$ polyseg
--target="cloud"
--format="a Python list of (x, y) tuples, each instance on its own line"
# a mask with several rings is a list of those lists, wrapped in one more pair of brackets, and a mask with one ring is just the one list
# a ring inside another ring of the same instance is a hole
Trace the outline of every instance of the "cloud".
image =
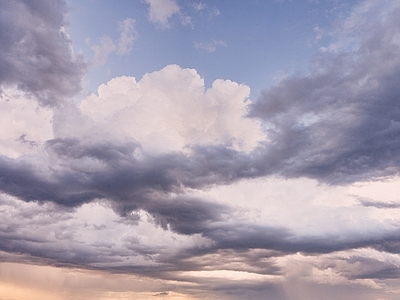
[[(83, 114), (92, 119), (111, 136), (129, 137), (138, 141), (145, 151), (162, 153), (168, 151), (180, 151), (187, 147), (196, 145), (217, 144), (221, 143), (230, 145), (237, 149), (248, 151), (256, 147), (258, 142), (264, 138), (258, 123), (244, 117), (247, 112), (247, 99), (250, 91), (248, 87), (228, 80), (216, 80), (210, 89), (205, 90), (204, 81), (194, 69), (183, 69), (175, 65), (170, 65), (159, 71), (147, 74), (138, 82), (132, 77), (118, 77), (99, 87), (97, 95), (92, 95), (82, 101), (80, 108)], [(118, 132), (108, 132), (114, 128), (118, 128)]]
[[(186, 188), (199, 188), (219, 182), (226, 183), (242, 177), (241, 172), (247, 172), (246, 155), (237, 151), (248, 152), (255, 148), (263, 137), (259, 124), (245, 117), (249, 87), (230, 81), (216, 80), (211, 88), (205, 90), (203, 79), (193, 69), (184, 69), (172, 64), (160, 71), (147, 74), (138, 82), (132, 77), (118, 77), (99, 88), (99, 95), (92, 95), (82, 101), (78, 107), (71, 103), (53, 111), (51, 135), (44, 141), (38, 138), (30, 140), (24, 131), (19, 132), (14, 139), (25, 147), (34, 144), (35, 151), (28, 152), (23, 156), (4, 155), (0, 157), (0, 189), (4, 192), (27, 202), (54, 203), (65, 208), (73, 208), (104, 198), (122, 216), (129, 216), (132, 211), (146, 210), (154, 224), (184, 235), (202, 233), (210, 223), (221, 221), (231, 211), (227, 206), (213, 203), (203, 199), (185, 196)], [(238, 159), (243, 159), (242, 164), (238, 164)]]
[[(34, 203), (23, 203), (14, 198), (6, 196), (0, 199), (0, 208), (8, 210), (1, 222), (0, 235), (3, 241), (0, 246), (1, 250), (1, 260), (4, 261), (6, 251), (9, 256), (7, 260), (24, 263), (49, 264), (68, 267), (91, 268), (141, 274), (156, 277), (154, 272), (167, 272), (170, 266), (167, 260), (172, 260), (187, 249), (207, 247), (210, 241), (198, 234), (189, 236), (180, 235), (155, 226), (150, 215), (143, 211), (137, 212), (138, 218), (134, 224), (117, 215), (104, 203), (99, 202), (84, 205), (75, 210), (67, 209), (62, 210), (58, 207), (48, 203), (39, 206)], [(29, 228), (35, 228), (31, 233)], [(18, 252), (23, 254), (18, 257)]]
[(175, 0), (145, 0), (146, 3), (150, 5), (149, 15), (149, 19), (150, 21), (159, 25), (164, 28), (168, 28), (169, 26), (169, 19), (175, 14), (179, 13), (180, 9), (178, 5)]
[(34, 152), (48, 140), (53, 138), (52, 125), (51, 123), (53, 115), (52, 110), (48, 107), (40, 106), (36, 101), (32, 101), (31, 97), (25, 93), (20, 91), (15, 87), (11, 88), (4, 88), (0, 97), (0, 154), (6, 156), (15, 158), (27, 153)]
[[(94, 52), (93, 65), (104, 65), (108, 59), (109, 55), (116, 52), (119, 55), (125, 55), (130, 54), (133, 48), (133, 42), (137, 37), (137, 33), (134, 26), (136, 21), (128, 17), (120, 23), (119, 28), (120, 35), (117, 45), (111, 37), (107, 36), (103, 36), (98, 42), (98, 44), (92, 44), (91, 47)], [(90, 43), (90, 40), (87, 42)]]
[[(109, 287), (136, 298), (181, 297), (172, 290), (202, 298), (202, 290), (219, 299), (319, 299), (321, 294), (327, 299), (350, 299), (374, 299), (383, 294), (396, 298), (400, 245), (397, 203), (398, 177), (391, 182), (392, 194), (385, 185), (385, 197), (379, 195), (375, 180), (398, 173), (399, 71), (398, 41), (399, 13), (398, 4), (389, 1), (386, 7), (369, 0), (356, 7), (343, 26), (334, 29), (339, 39), (316, 56), (313, 69), (307, 74), (294, 74), (267, 90), (255, 101), (249, 99), (250, 87), (228, 80), (217, 79), (208, 89), (196, 70), (170, 65), (158, 71), (145, 74), (140, 80), (127, 76), (117, 77), (100, 86), (97, 92), (77, 102), (66, 102), (52, 109), (40, 106), (17, 88), (4, 87), (0, 103), (5, 130), (0, 131), (0, 212), (0, 260), (101, 270), (116, 273), (138, 274), (145, 279), (132, 288), (131, 283)], [(121, 26), (121, 46), (110, 40), (98, 48), (98, 61), (104, 60), (108, 53), (117, 52), (129, 53), (134, 39), (134, 20), (126, 19)], [(108, 274), (95, 282), (96, 289), (109, 279)], [(141, 294), (143, 281), (151, 293)], [(362, 184), (366, 195), (354, 191)]]
[(152, 296), (159, 297), (164, 297), (169, 295), (169, 293), (167, 292), (163, 292), (155, 294)]
[(135, 20), (131, 19), (132, 18), (127, 18), (121, 22), (119, 30), (120, 32), (120, 36), (117, 49), (117, 54), (121, 55), (128, 54), (132, 51), (133, 46), (133, 42), (137, 37), (137, 33), (134, 26), (135, 26)]
[(205, 13), (206, 11), (209, 19), (220, 15), (220, 11), (216, 8), (214, 7), (210, 8), (206, 3), (202, 2), (197, 2), (199, 3), (193, 3), (192, 6), (195, 11), (201, 14)]
[[(301, 235), (297, 240), (293, 231), (281, 225), (258, 224), (254, 221), (242, 220), (232, 205), (217, 203), (213, 200), (188, 194), (191, 189), (203, 189), (218, 185), (232, 184), (244, 178), (254, 178), (279, 172), (279, 168), (274, 166), (275, 156), (266, 159), (265, 147), (259, 144), (265, 138), (258, 123), (246, 118), (249, 88), (230, 81), (216, 80), (210, 89), (205, 90), (203, 79), (193, 70), (171, 65), (159, 71), (147, 74), (138, 82), (132, 77), (119, 77), (100, 87), (99, 94), (89, 96), (76, 106), (72, 103), (54, 111), (52, 132), (54, 136), (36, 147), (38, 151), (16, 158), (2, 156), (0, 160), (0, 187), (3, 192), (26, 202), (53, 203), (65, 209), (79, 208), (99, 200), (104, 201), (129, 223), (136, 224), (146, 216), (152, 225), (185, 237), (200, 234), (212, 244), (200, 250), (196, 248), (193, 253), (214, 252), (225, 250), (266, 249), (284, 253), (303, 252), (319, 252), (323, 253), (358, 247), (374, 246), (385, 243), (389, 246), (396, 242), (397, 236), (388, 231), (388, 236), (381, 237), (379, 231), (373, 235), (349, 236), (331, 235), (329, 239)], [(154, 249), (147, 250), (130, 239), (127, 243), (132, 251), (152, 256)], [(85, 261), (86, 252), (82, 252), (82, 259), (79, 263), (93, 264), (92, 260)], [(42, 248), (29, 252), (35, 256), (46, 249)], [(23, 246), (11, 243), (15, 248), (2, 249), (9, 251)], [(70, 263), (78, 263), (73, 256)], [(28, 251), (29, 247), (23, 247), (23, 251)]]
[[(333, 234), (328, 238), (301, 235), (298, 239), (293, 232), (284, 226), (273, 226), (229, 218), (236, 211), (231, 207), (186, 194), (192, 189), (204, 189), (216, 185), (232, 184), (242, 179), (282, 173), (281, 160), (287, 152), (269, 151), (269, 141), (260, 142), (265, 139), (258, 123), (246, 117), (249, 91), (248, 87), (230, 81), (216, 80), (210, 89), (205, 90), (204, 82), (195, 70), (171, 65), (159, 71), (147, 74), (138, 82), (132, 77), (119, 77), (100, 87), (97, 95), (91, 95), (76, 106), (72, 103), (54, 111), (53, 122), (53, 138), (42, 145), (42, 153), (19, 158), (2, 157), (0, 163), (1, 191), (27, 202), (54, 203), (66, 208), (75, 208), (100, 199), (106, 201), (120, 216), (137, 223), (137, 212), (145, 211), (152, 224), (184, 236), (200, 234), (213, 244), (203, 250), (207, 252), (226, 250), (264, 249), (287, 253), (303, 252), (322, 253), (385, 244), (395, 251), (398, 237), (389, 230), (385, 236), (380, 235), (381, 231), (368, 235), (355, 236), (351, 234), (345, 237)], [(130, 242), (130, 247), (139, 253), (144, 250)]]
[[(185, 259), (185, 253), (192, 256), (224, 250), (245, 251), (249, 249), (263, 249), (286, 253), (327, 253), (355, 248), (372, 247), (384, 247), (394, 253), (398, 253), (397, 242), (399, 238), (396, 227), (392, 229), (378, 228), (371, 232), (361, 233), (350, 231), (346, 234), (325, 231), (319, 234), (297, 234), (281, 225), (277, 226), (258, 224), (248, 218), (241, 220), (232, 207), (185, 195), (185, 188), (201, 188), (208, 184), (222, 183), (227, 180), (235, 180), (231, 176), (240, 171), (241, 165), (237, 166), (237, 170), (228, 169), (231, 173), (222, 172), (217, 160), (187, 159), (181, 155), (169, 155), (153, 157), (134, 158), (135, 145), (99, 144), (87, 144), (78, 140), (65, 140), (57, 139), (48, 142), (49, 159), (52, 163), (49, 171), (49, 164), (42, 160), (35, 166), (28, 162), (4, 159), (0, 162), (2, 179), (0, 188), (6, 193), (28, 202), (55, 203), (68, 209), (101, 199), (105, 200), (123, 218), (127, 217), (136, 224), (143, 221), (143, 214), (137, 215), (141, 210), (146, 214), (149, 222), (160, 227), (160, 231), (167, 230), (184, 237), (198, 234), (211, 243), (199, 248), (190, 248), (174, 256), (159, 256), (157, 262), (162, 264), (176, 259), (175, 268), (183, 268), (184, 264), (180, 260)], [(5, 251), (14, 251), (18, 249), (36, 256), (46, 250), (46, 245), (41, 238), (47, 235), (39, 234), (36, 238), (30, 234), (28, 242), (38, 243), (39, 248), (11, 242), (10, 237), (4, 236), (2, 240), (10, 240)], [(59, 251), (63, 261), (88, 265), (94, 264), (95, 255), (84, 254), (95, 250), (88, 244), (86, 249), (76, 249), (80, 257), (79, 262), (74, 256), (66, 260), (64, 251)], [(138, 254), (149, 255), (160, 252), (129, 239), (127, 242), (131, 250)], [(199, 173), (195, 176), (187, 176), (195, 170), (205, 167), (204, 161), (211, 165), (215, 165), (215, 170), (205, 174)], [(118, 269), (118, 265), (109, 262), (109, 267)], [(133, 212), (138, 218), (131, 218)], [(9, 226), (6, 232), (11, 233)]]
[(197, 11), (201, 11), (207, 8), (209, 6), (205, 3), (201, 2), (197, 3), (193, 3), (193, 8)]
[(105, 64), (107, 60), (109, 55), (117, 50), (117, 48), (113, 41), (110, 37), (106, 36), (104, 36), (99, 40), (99, 44), (95, 44), (91, 46), (91, 47), (94, 52), (94, 54), (93, 63), (97, 65), (103, 65)]
[(34, 95), (42, 105), (56, 106), (60, 101), (76, 95), (80, 89), (81, 79), (86, 70), (86, 65), (81, 57), (74, 55), (71, 49), (71, 42), (65, 30), (66, 23), (65, 18), (66, 9), (64, 1), (19, 1), (6, 1), (1, 4), (0, 32), (1, 32), (0, 50), (2, 54), (0, 58), (0, 88), (17, 86), (22, 90)]
[(218, 50), (216, 49), (223, 46), (227, 46), (227, 44), (223, 41), (216, 41), (214, 40), (210, 42), (196, 42), (196, 41), (193, 43), (195, 48), (201, 50), (203, 50), (209, 53)]
[(400, 203), (393, 202), (385, 203), (387, 202), (374, 201), (370, 199), (362, 199), (362, 198), (359, 200), (361, 205), (368, 207), (373, 207), (377, 208), (390, 209), (400, 208)]
[[(174, 18), (180, 21), (181, 26), (189, 26), (194, 28), (194, 20), (198, 15), (202, 16), (206, 16), (209, 20), (215, 17), (220, 15), (220, 11), (215, 7), (211, 7), (207, 4), (202, 2), (186, 4), (186, 8), (190, 9), (194, 15), (188, 15), (184, 7), (179, 6), (176, 0), (145, 0), (144, 2), (149, 5), (149, 13), (148, 17), (150, 22), (157, 24), (160, 28), (165, 29), (171, 27), (171, 22)], [(208, 46), (209, 48), (213, 46)]]
[(283, 80), (277, 85), (266, 90), (252, 106), (250, 116), (264, 120), (271, 144), (265, 147), (269, 153), (279, 152), (281, 163), (281, 174), (288, 177), (304, 176), (335, 184), (391, 176), (399, 172), (400, 147), (396, 137), (399, 133), (399, 124), (400, 117), (397, 99), (400, 95), (400, 91), (396, 83), (400, 75), (399, 44), (398, 40), (399, 16), (399, 6), (392, 2), (382, 2), (366, 1), (355, 8), (350, 17), (334, 30), (338, 40), (332, 43), (329, 51), (325, 51), (315, 58), (313, 69), (307, 74), (301, 75), (297, 74)]

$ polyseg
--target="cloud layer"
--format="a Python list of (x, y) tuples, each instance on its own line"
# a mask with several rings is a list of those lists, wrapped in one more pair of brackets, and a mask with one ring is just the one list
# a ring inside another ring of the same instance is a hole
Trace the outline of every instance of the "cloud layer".
[[(399, 105), (400, 53), (400, 5), (392, 1), (368, 1), (361, 3), (332, 30), (330, 42), (316, 55), (309, 73), (291, 75), (265, 91), (254, 101), (249, 98), (249, 86), (217, 78), (209, 89), (196, 70), (173, 65), (144, 75), (140, 80), (127, 76), (116, 77), (79, 102), (65, 99), (76, 95), (85, 66), (73, 53), (65, 30), (65, 3), (8, 2), (0, 4), (2, 41), (0, 83), (2, 87), (0, 120), (11, 126), (1, 131), (0, 156), (0, 257), (3, 261), (85, 269), (143, 276), (148, 293), (141, 297), (214, 297), (218, 299), (318, 299), (323, 295), (327, 299), (357, 299), (398, 298), (400, 201), (397, 197), (399, 156), (400, 112)], [(107, 52), (129, 53), (136, 35), (133, 19), (125, 19), (120, 28), (121, 37), (117, 46), (105, 37), (98, 49), (98, 63), (105, 59)], [(180, 10), (175, 2), (146, 1), (150, 6), (150, 20), (166, 27), (170, 17)], [(111, 291), (142, 293), (141, 286), (131, 287), (123, 281), (109, 287)], [(110, 274), (104, 278), (93, 283), (99, 290)], [(4, 263), (0, 269), (0, 278), (7, 278), (1, 271), (13, 267)], [(164, 4), (170, 8), (159, 13)], [(72, 291), (77, 285), (68, 283)]]

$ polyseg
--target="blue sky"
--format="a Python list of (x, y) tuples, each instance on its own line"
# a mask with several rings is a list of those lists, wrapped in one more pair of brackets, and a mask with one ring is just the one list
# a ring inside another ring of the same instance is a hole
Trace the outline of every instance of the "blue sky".
[(112, 53), (103, 65), (93, 69), (88, 75), (89, 83), (88, 89), (94, 92), (98, 85), (116, 76), (127, 75), (141, 78), (145, 73), (158, 70), (169, 64), (177, 64), (184, 68), (195, 68), (205, 80), (208, 87), (215, 79), (222, 78), (250, 85), (252, 89), (252, 94), (255, 98), (261, 90), (269, 86), (278, 75), (303, 70), (307, 67), (308, 61), (328, 37), (323, 40), (319, 39), (319, 29), (327, 29), (337, 15), (346, 15), (351, 6), (343, 1), (325, 1), (319, 2), (297, 1), (208, 1), (199, 2), (183, 1), (179, 4), (179, 11), (171, 13), (164, 23), (149, 20), (148, 4), (143, 1), (85, 1), (69, 1), (70, 33), (77, 51), (82, 50), (88, 58), (94, 56), (91, 46), (106, 36), (117, 42), (120, 33), (118, 29), (120, 23), (127, 18), (135, 20), (134, 29), (136, 33), (130, 52), (123, 55)]
[(49, 300), (172, 299), (190, 300), (201, 299), (236, 300), (257, 299), (290, 300), (393, 300), (399, 298), (400, 150), (400, 2), (391, 0), (323, 1), (300, 1), (85, 0), (0, 1), (0, 298), (6, 300), (33, 299)]

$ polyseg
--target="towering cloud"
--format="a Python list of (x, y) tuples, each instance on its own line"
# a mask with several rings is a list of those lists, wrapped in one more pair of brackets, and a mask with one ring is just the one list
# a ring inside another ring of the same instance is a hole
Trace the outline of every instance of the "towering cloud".
[(82, 113), (95, 121), (96, 125), (101, 127), (112, 136), (129, 137), (139, 142), (145, 151), (160, 153), (171, 151), (180, 151), (187, 147), (210, 144), (224, 144), (239, 150), (249, 151), (257, 146), (258, 142), (264, 139), (258, 122), (246, 118), (248, 98), (250, 91), (249, 87), (227, 80), (216, 80), (210, 89), (205, 90), (204, 81), (194, 69), (183, 69), (175, 65), (170, 65), (159, 71), (147, 74), (138, 82), (133, 77), (118, 77), (99, 87), (97, 95), (93, 95), (83, 100), (80, 106)]

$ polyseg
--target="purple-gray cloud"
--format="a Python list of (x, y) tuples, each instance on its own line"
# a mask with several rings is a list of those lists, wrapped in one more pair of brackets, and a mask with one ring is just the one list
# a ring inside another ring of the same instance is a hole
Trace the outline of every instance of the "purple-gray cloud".
[[(399, 172), (400, 153), (399, 128), (400, 116), (400, 88), (398, 84), (400, 77), (400, 49), (397, 34), (400, 24), (400, 9), (374, 3), (362, 16), (353, 16), (354, 25), (348, 33), (347, 23), (338, 29), (338, 39), (351, 40), (349, 47), (356, 47), (338, 51), (332, 46), (333, 50), (323, 52), (315, 57), (313, 69), (308, 74), (291, 76), (265, 91), (252, 106), (250, 116), (259, 118), (265, 122), (271, 141), (267, 149), (279, 156), (281, 175), (289, 177), (304, 176), (335, 184), (371, 179), (394, 175)], [(375, 14), (374, 10), (381, 12), (384, 17)]]
[(73, 54), (71, 48), (72, 43), (65, 30), (67, 23), (65, 18), (66, 4), (63, 0), (48, 1), (15, 0), (17, 1), (0, 1), (0, 49), (1, 53), (0, 60), (0, 87), (16, 86), (20, 89), (36, 96), (39, 102), (44, 105), (55, 106), (60, 101), (73, 96), (79, 92), (81, 80), (86, 68), (82, 58)]

